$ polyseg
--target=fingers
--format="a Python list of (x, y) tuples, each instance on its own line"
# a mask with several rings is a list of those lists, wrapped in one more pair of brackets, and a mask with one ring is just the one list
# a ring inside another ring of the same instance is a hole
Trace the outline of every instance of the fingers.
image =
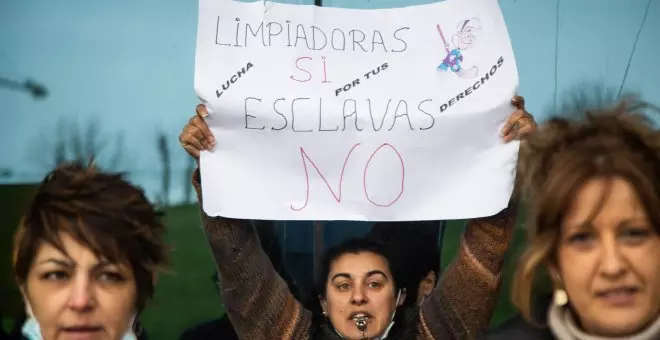
[(526, 116), (521, 119), (525, 120), (526, 121), (522, 124), (521, 124), (514, 139), (523, 139), (528, 135), (534, 131), (536, 127), (536, 123), (531, 116)]
[(525, 110), (525, 101), (524, 97), (516, 95), (512, 98), (511, 103), (516, 109), (521, 110)]
[(203, 118), (209, 116), (205, 106), (201, 104), (196, 106), (196, 115), (192, 117), (184, 128), (179, 137), (179, 141), (183, 147), (193, 158), (198, 159), (201, 151), (204, 150), (212, 150), (215, 145), (215, 139), (207, 123)]
[(501, 130), (501, 135), (505, 141), (510, 141), (507, 137), (511, 137), (514, 132), (520, 128), (519, 124), (518, 122), (523, 118), (525, 114), (525, 110), (518, 109), (511, 114), (504, 125)]
[(195, 159), (199, 159), (200, 154), (199, 153), (199, 149), (196, 148), (189, 145), (182, 144), (185, 151)]
[(193, 125), (189, 125), (184, 131), (185, 135), (184, 136), (184, 140), (183, 144), (192, 146), (196, 148), (201, 151), (202, 150), (207, 149), (204, 139), (200, 131), (197, 127)]
[(188, 124), (194, 132), (194, 136), (199, 140), (203, 142), (204, 147), (210, 151), (215, 145), (215, 140), (213, 135), (205, 120), (201, 118), (198, 114), (190, 119)]
[(536, 123), (532, 115), (527, 112), (523, 110), (516, 110), (509, 118), (509, 119), (503, 128), (501, 132), (503, 140), (507, 143), (513, 140), (518, 140), (522, 139), (531, 133), (536, 130)]
[(511, 101), (511, 103), (516, 109), (506, 122), (501, 131), (501, 136), (505, 142), (509, 142), (515, 139), (519, 139), (523, 138), (536, 129), (536, 123), (532, 115), (525, 110), (525, 99), (521, 96), (514, 96)]
[(208, 115), (208, 113), (204, 105), (202, 104), (198, 104), (196, 107), (196, 114), (201, 118), (206, 118)]
[(194, 158), (198, 160), (200, 151), (203, 149), (203, 146), (198, 138), (194, 134), (191, 130), (192, 129), (190, 125), (187, 125), (181, 133), (179, 137), (179, 141), (186, 152)]
[(515, 127), (516, 122), (524, 115), (525, 111), (525, 101), (523, 97), (516, 95), (511, 100), (511, 104), (517, 109), (509, 118), (501, 130), (501, 134), (503, 137), (509, 135)]

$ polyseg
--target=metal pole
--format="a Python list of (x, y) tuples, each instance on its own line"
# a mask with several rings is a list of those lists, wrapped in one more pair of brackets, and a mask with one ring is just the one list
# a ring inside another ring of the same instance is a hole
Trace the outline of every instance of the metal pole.
[[(320, 269), (321, 260), (324, 249), (324, 226), (322, 222), (318, 221), (314, 221), (314, 240), (313, 261), (313, 265), (314, 281), (318, 276), (318, 272)], [(314, 5), (319, 7), (323, 6), (322, 0), (314, 0)]]
[(446, 221), (442, 220), (444, 221), (439, 221), (438, 227), (439, 229), (438, 243), (439, 245), (439, 251), (440, 257), (439, 255), (440, 267), (439, 276), (442, 275), (443, 270), (442, 265), (442, 251), (444, 243), (444, 239), (445, 231)]
[(324, 251), (324, 227), (323, 222), (319, 221), (313, 221), (314, 229), (314, 247), (313, 251), (314, 281), (318, 277), (321, 263), (322, 256)]

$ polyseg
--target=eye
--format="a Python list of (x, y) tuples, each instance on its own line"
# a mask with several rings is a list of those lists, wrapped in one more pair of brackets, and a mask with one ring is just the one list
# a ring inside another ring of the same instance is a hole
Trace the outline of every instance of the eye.
[(651, 235), (651, 231), (647, 228), (635, 227), (637, 228), (626, 228), (626, 229), (622, 231), (622, 237), (623, 237), (628, 241), (635, 243), (643, 242), (645, 240)]
[(574, 233), (569, 236), (568, 241), (569, 243), (579, 245), (583, 245), (587, 244), (592, 241), (593, 241), (594, 237), (593, 234), (585, 231), (583, 232), (578, 232)]
[(380, 282), (374, 281), (369, 283), (368, 282), (368, 287), (374, 289), (380, 288), (382, 286)]
[(342, 282), (335, 285), (335, 288), (341, 292), (345, 292), (351, 289), (351, 287), (350, 283), (346, 282)]
[(100, 281), (111, 282), (121, 282), (125, 281), (125, 277), (119, 273), (110, 271), (105, 271), (107, 272), (103, 272), (99, 275), (99, 279)]
[(50, 271), (52, 272), (47, 272), (42, 275), (41, 278), (48, 281), (63, 281), (69, 278), (69, 274), (64, 271)]

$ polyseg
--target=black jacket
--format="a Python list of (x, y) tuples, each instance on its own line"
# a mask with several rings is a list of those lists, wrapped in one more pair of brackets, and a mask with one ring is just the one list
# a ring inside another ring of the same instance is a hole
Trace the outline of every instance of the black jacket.
[(239, 340), (238, 336), (235, 331), (227, 315), (226, 315), (221, 318), (199, 324), (184, 331), (179, 338), (179, 340), (199, 340), (212, 339), (235, 340)]
[(552, 295), (545, 295), (538, 298), (534, 304), (533, 316), (539, 326), (533, 324), (524, 319), (523, 315), (518, 315), (510, 319), (481, 337), (480, 340), (507, 340), (511, 339), (548, 340), (555, 340), (554, 336), (546, 325), (547, 315), (552, 299)]
[(511, 340), (515, 339), (534, 340), (555, 340), (555, 338), (551, 332), (547, 327), (539, 327), (531, 324), (525, 320), (522, 316), (518, 315), (499, 326), (480, 338), (480, 340)]

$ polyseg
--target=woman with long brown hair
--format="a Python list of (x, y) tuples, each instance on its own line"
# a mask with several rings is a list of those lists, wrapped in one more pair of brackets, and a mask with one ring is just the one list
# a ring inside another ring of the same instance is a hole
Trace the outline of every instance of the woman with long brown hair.
[[(643, 114), (648, 105), (632, 98), (609, 107), (581, 110), (584, 119), (551, 118), (521, 147), (519, 176), (530, 211), (528, 218), (528, 243), (517, 268), (512, 289), (513, 302), (521, 311), (526, 321), (508, 325), (489, 335), (486, 339), (557, 339), (561, 340), (630, 339), (641, 340), (660, 339), (660, 133)], [(536, 284), (542, 273), (550, 279), (553, 297), (549, 307), (540, 317), (533, 316), (534, 300), (544, 292)]]

